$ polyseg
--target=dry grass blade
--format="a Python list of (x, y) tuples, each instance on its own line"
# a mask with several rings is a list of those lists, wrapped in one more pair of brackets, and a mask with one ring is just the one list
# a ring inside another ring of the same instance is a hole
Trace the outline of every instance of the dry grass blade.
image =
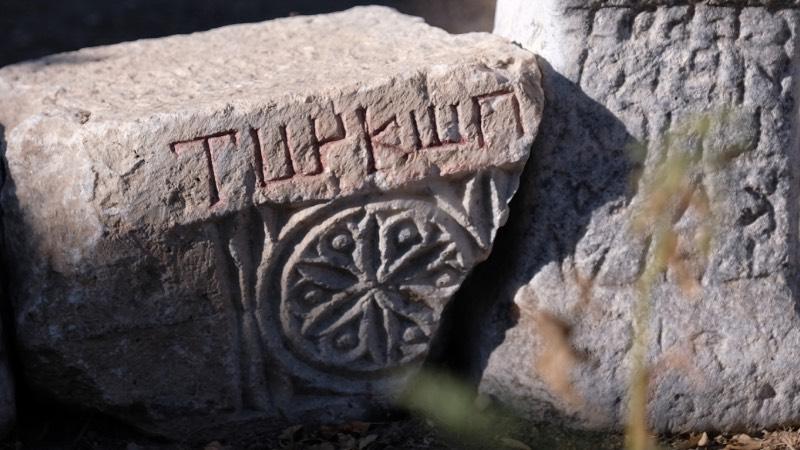
[(575, 390), (571, 381), (571, 370), (582, 360), (570, 343), (571, 328), (568, 324), (552, 314), (542, 311), (536, 311), (533, 316), (537, 327), (537, 331), (542, 341), (542, 350), (539, 354), (536, 366), (536, 371), (543, 381), (547, 384), (551, 391), (573, 408), (579, 408), (583, 402), (580, 396)]
[[(647, 362), (649, 343), (649, 324), (651, 316), (653, 287), (670, 272), (675, 276), (676, 283), (687, 296), (697, 297), (702, 289), (698, 276), (690, 270), (681, 242), (685, 239), (675, 226), (689, 211), (697, 217), (697, 224), (689, 245), (694, 248), (694, 256), (702, 260), (703, 266), (710, 251), (713, 232), (712, 204), (703, 185), (703, 179), (707, 172), (717, 170), (729, 160), (731, 155), (741, 154), (747, 145), (737, 146), (736, 150), (702, 148), (707, 136), (717, 128), (729, 126), (733, 116), (729, 110), (715, 115), (701, 115), (662, 137), (660, 149), (663, 153), (663, 160), (647, 171), (636, 174), (641, 183), (632, 223), (633, 231), (651, 243), (649, 253), (636, 285), (638, 295), (633, 314), (633, 345), (631, 351), (633, 367), (629, 389), (626, 443), (629, 450), (649, 450), (656, 447), (655, 439), (648, 432), (647, 407), (651, 370)], [(641, 163), (645, 161), (648, 145), (640, 144), (633, 148), (633, 159)], [(747, 448), (742, 437), (739, 443), (729, 445), (740, 445), (743, 450)]]

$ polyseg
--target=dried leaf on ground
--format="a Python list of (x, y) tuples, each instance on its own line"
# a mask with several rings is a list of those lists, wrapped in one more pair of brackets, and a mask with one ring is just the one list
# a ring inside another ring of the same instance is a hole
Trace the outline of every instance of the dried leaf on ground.
[(727, 444), (724, 450), (760, 450), (766, 448), (764, 443), (762, 440), (753, 438), (746, 434), (739, 434), (730, 439)]
[(700, 441), (702, 440), (703, 436), (707, 437), (706, 433), (701, 434), (693, 434), (684, 440), (682, 440), (674, 444), (672, 447), (677, 450), (687, 450), (694, 449), (700, 446)]

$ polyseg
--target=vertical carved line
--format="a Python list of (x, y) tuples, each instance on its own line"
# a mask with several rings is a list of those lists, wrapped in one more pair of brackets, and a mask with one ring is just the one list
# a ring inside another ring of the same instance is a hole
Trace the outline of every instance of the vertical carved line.
[(233, 272), (233, 260), (228, 253), (224, 231), (227, 227), (223, 224), (206, 224), (206, 232), (213, 246), (216, 257), (220, 286), (226, 299), (226, 307), (228, 318), (229, 328), (232, 332), (231, 345), (237, 360), (233, 367), (235, 372), (232, 380), (234, 391), (239, 395), (234, 401), (236, 411), (242, 411), (244, 404), (242, 396), (243, 388), (243, 378), (241, 362), (242, 351), (241, 347), (242, 339), (241, 320), (241, 304), (235, 293), (235, 287), (231, 286), (231, 281), (234, 277)]
[(209, 231), (214, 245), (221, 276), (220, 284), (226, 295), (228, 303), (229, 320), (233, 336), (232, 346), (237, 358), (236, 370), (234, 383), (238, 394), (236, 405), (238, 410), (248, 409), (265, 410), (269, 408), (269, 396), (267, 392), (265, 366), (263, 360), (264, 350), (261, 338), (262, 334), (256, 315), (257, 282), (260, 263), (265, 247), (265, 238), (263, 224), (254, 207), (225, 219), (218, 225), (209, 225)]
[(421, 135), (420, 134), (416, 116), (415, 112), (412, 109), (409, 113), (411, 119), (411, 123), (414, 140), (415, 150), (420, 150), (422, 147)]
[(520, 105), (516, 95), (512, 93), (511, 95), (512, 103), (513, 108), (516, 121), (517, 138), (523, 137), (525, 132), (522, 118)]
[(292, 178), (296, 173), (294, 162), (291, 151), (290, 144), (288, 138), (287, 125), (282, 125), (279, 129), (281, 140), (283, 144), (284, 155), (285, 159), (288, 163), (288, 175), (284, 178)]
[(427, 107), (428, 114), (428, 118), (430, 125), (432, 133), (432, 138), (431, 147), (440, 146), (441, 142), (438, 130), (438, 126), (436, 118), (435, 107), (431, 105)]
[(461, 120), (458, 109), (459, 104), (458, 103), (449, 106), (450, 111), (450, 115), (454, 122), (451, 126), (455, 127), (459, 134), (458, 137), (458, 141), (453, 142), (448, 139), (448, 143), (463, 143), (465, 140), (461, 130)]
[(362, 127), (362, 131), (364, 135), (365, 145), (367, 153), (367, 173), (371, 174), (375, 172), (376, 168), (374, 156), (374, 150), (372, 140), (372, 136), (367, 119), (367, 108), (362, 106), (356, 110), (356, 115)]
[(317, 135), (316, 126), (316, 120), (312, 117), (308, 117), (308, 121), (310, 129), (310, 137), (312, 150), (318, 170), (308, 175), (316, 175), (324, 172), (325, 169), (322, 164), (322, 160), (320, 152), (320, 141)]
[(734, 15), (733, 26), (734, 30), (733, 31), (734, 38), (731, 44), (731, 49), (735, 49), (734, 51), (738, 52), (737, 56), (741, 59), (740, 64), (738, 64), (741, 77), (737, 77), (736, 92), (736, 103), (741, 106), (744, 102), (746, 94), (746, 76), (747, 78), (745, 57), (741, 52), (738, 44), (742, 36), (742, 17), (744, 10), (741, 8), (736, 8)]
[(260, 187), (264, 187), (266, 185), (265, 180), (264, 167), (264, 163), (262, 153), (262, 147), (260, 139), (258, 135), (258, 130), (250, 127), (249, 132), (254, 145), (254, 166), (258, 183)]
[(208, 173), (208, 178), (210, 205), (212, 207), (220, 201), (220, 191), (214, 165), (212, 152), (213, 150), (211, 143), (213, 139), (229, 136), (235, 146), (238, 146), (238, 133), (233, 130), (228, 130), (223, 132), (194, 139), (183, 141), (174, 142), (169, 145), (171, 150), (175, 155), (180, 154), (187, 150), (186, 147), (188, 145), (190, 149), (192, 143), (200, 143), (206, 162)]
[(261, 331), (256, 316), (258, 271), (265, 247), (265, 238), (264, 225), (255, 206), (237, 215), (236, 230), (230, 244), (231, 254), (239, 271), (239, 281), (242, 305), (240, 319), (240, 326), (243, 343), (240, 364), (243, 382), (242, 399), (244, 406), (257, 410), (264, 410), (269, 407), (269, 397), (266, 390), (265, 367), (263, 360), (264, 350), (261, 338)]
[(476, 132), (478, 140), (478, 144), (479, 148), (485, 148), (485, 140), (482, 127), (483, 127), (483, 120), (480, 102), (480, 96), (472, 97), (473, 109), (473, 118), (475, 119), (476, 127)]
[(274, 410), (276, 404), (290, 401), (293, 388), (285, 373), (279, 370), (268, 371), (266, 366), (272, 362), (272, 356), (265, 351), (269, 346), (269, 332), (274, 326), (270, 321), (273, 314), (270, 309), (273, 305), (265, 303), (272, 287), (270, 276), (276, 242), (280, 233), (281, 224), (285, 223), (286, 218), (280, 218), (276, 216), (277, 211), (272, 209), (268, 206), (253, 206), (252, 211), (254, 221), (260, 229), (257, 235), (252, 236), (252, 240), (261, 242), (253, 258), (258, 263), (255, 268), (253, 309), (250, 314), (256, 333), (253, 338), (258, 340), (257, 345), (259, 349), (257, 360), (260, 375), (258, 392), (263, 401), (257, 402), (264, 406), (258, 409), (265, 410)]

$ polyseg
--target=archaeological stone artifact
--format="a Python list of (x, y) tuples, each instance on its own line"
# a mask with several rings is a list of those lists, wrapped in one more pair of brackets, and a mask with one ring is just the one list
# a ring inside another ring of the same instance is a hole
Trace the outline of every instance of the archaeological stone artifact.
[[(627, 389), (631, 381), (637, 280), (653, 258), (651, 236), (634, 228), (648, 185), (662, 163), (681, 151), (699, 158), (693, 173), (693, 200), (673, 211), (672, 224), (678, 237), (673, 248), (681, 266), (675, 265), (653, 285), (648, 325), (650, 378), (648, 419), (656, 432), (677, 432), (772, 427), (800, 422), (800, 291), (798, 287), (798, 254), (800, 161), (798, 157), (798, 30), (800, 18), (797, 1), (499, 0), (495, 31), (540, 55), (547, 103), (544, 120), (508, 226), (495, 246), (500, 288), (488, 294), (499, 301), (475, 323), (480, 337), (481, 390), (511, 404), (528, 417), (590, 428), (621, 428), (627, 419)], [(573, 345), (569, 386), (553, 377), (544, 363), (548, 351), (559, 351), (553, 327)], [(710, 252), (706, 254), (695, 243), (706, 222), (712, 230)], [(630, 159), (630, 148), (646, 149), (643, 159)], [(697, 290), (680, 287), (691, 280)]]
[(21, 368), (32, 391), (63, 402), (98, 409), (155, 432), (173, 434), (262, 417), (331, 420), (360, 416), (388, 405), (426, 358), (443, 309), (472, 268), (488, 256), (536, 134), (543, 106), (538, 65), (533, 55), (501, 38), (485, 34), (454, 36), (386, 8), (366, 7), (340, 13), (226, 27), (208, 32), (80, 50), (0, 69), (0, 122), (5, 128), (7, 180), (2, 192), (8, 267)]

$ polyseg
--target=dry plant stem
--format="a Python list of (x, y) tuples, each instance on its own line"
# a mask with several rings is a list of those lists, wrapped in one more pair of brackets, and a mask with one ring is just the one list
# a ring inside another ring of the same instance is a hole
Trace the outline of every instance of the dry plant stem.
[(679, 279), (687, 278), (683, 266), (677, 258), (678, 236), (673, 227), (676, 211), (684, 211), (693, 200), (696, 190), (688, 177), (689, 169), (697, 161), (690, 156), (680, 154), (668, 158), (653, 175), (653, 182), (648, 191), (649, 194), (635, 223), (635, 230), (643, 234), (651, 230), (652, 253), (637, 283), (637, 300), (634, 306), (633, 323), (632, 371), (629, 389), (628, 417), (626, 435), (626, 443), (629, 450), (649, 450), (655, 448), (656, 442), (648, 430), (647, 410), (650, 369), (646, 361), (649, 344), (649, 325), (652, 309), (652, 290), (654, 285), (667, 271), (670, 267), (674, 267), (679, 275)]
[[(651, 299), (651, 292), (654, 281), (664, 268), (663, 252), (656, 251), (653, 258), (647, 265), (637, 287), (637, 301), (634, 307), (634, 339), (632, 351), (633, 364), (629, 392), (628, 416), (626, 435), (626, 443), (629, 450), (649, 450), (653, 447), (654, 441), (648, 430), (647, 415), (647, 408), (649, 377), (649, 369), (646, 362), (647, 350), (649, 346), (649, 322), (652, 310)], [(658, 241), (664, 242), (665, 238)], [(660, 234), (666, 234), (663, 230)]]
[[(672, 269), (679, 287), (688, 295), (694, 295), (700, 291), (699, 282), (690, 273), (679, 251), (679, 235), (674, 226), (690, 207), (706, 222), (699, 226), (694, 237), (694, 244), (704, 258), (709, 252), (711, 233), (711, 208), (707, 193), (693, 176), (703, 163), (702, 150), (683, 147), (684, 138), (693, 137), (701, 143), (710, 130), (712, 119), (707, 115), (696, 119), (683, 129), (666, 135), (664, 140), (667, 157), (649, 177), (644, 192), (644, 200), (634, 221), (634, 231), (643, 236), (650, 236), (651, 253), (636, 285), (637, 297), (633, 313), (633, 326), (632, 369), (629, 390), (628, 418), (626, 434), (626, 443), (629, 450), (649, 450), (656, 447), (656, 441), (648, 430), (647, 408), (650, 377), (650, 368), (647, 363), (649, 343), (649, 327), (652, 309), (652, 290), (656, 283)], [(728, 121), (728, 113), (720, 113), (720, 121)], [(720, 162), (712, 161), (711, 169)], [(642, 149), (638, 148), (639, 157), (643, 156)]]

